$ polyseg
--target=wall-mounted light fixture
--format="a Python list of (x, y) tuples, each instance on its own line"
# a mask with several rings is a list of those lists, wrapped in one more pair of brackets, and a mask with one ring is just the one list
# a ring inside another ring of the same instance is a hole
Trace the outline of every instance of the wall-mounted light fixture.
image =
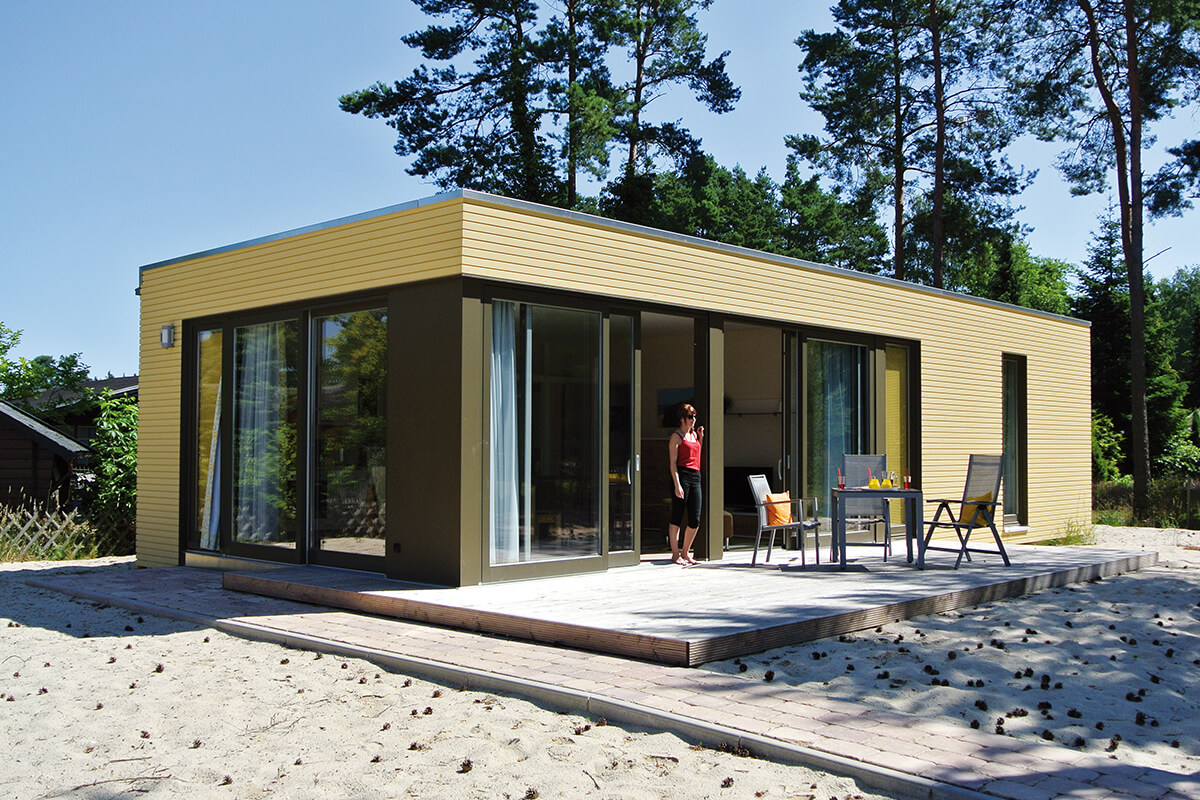
[(174, 346), (175, 338), (175, 327), (172, 322), (161, 327), (160, 332), (160, 344), (162, 348), (166, 349)]

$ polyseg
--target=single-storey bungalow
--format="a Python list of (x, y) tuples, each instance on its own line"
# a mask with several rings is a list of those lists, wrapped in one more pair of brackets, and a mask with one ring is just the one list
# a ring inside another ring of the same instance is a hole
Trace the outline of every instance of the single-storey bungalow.
[(244, 567), (262, 562), (338, 566), (432, 584), (454, 586), (612, 568), (664, 550), (671, 487), (667, 462), (672, 407), (684, 400), (696, 406), (706, 430), (703, 477), (705, 508), (696, 553), (711, 560), (750, 539), (756, 528), (746, 475), (765, 472), (776, 491), (820, 498), (823, 516), (843, 453), (887, 453), (889, 470), (910, 475), (928, 497), (961, 496), (969, 453), (1006, 453), (1003, 514), (1007, 532), (1049, 538), (1090, 518), (1089, 328), (1086, 322), (917, 285), (467, 190), (462, 190), (141, 267), (141, 315), (138, 564)]

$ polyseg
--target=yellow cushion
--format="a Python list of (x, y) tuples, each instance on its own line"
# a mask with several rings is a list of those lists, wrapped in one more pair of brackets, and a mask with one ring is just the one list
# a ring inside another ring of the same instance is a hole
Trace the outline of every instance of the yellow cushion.
[[(965, 525), (974, 523), (976, 526), (986, 524), (986, 515), (980, 514), (977, 520), (976, 515), (979, 506), (975, 503), (990, 503), (993, 499), (992, 493), (990, 492), (982, 495), (966, 498), (962, 506), (958, 522)], [(985, 508), (985, 512), (989, 509)]]
[[(792, 521), (791, 514), (790, 492), (769, 493), (764, 496), (764, 503), (779, 503), (775, 505), (766, 505), (767, 524), (773, 526), (788, 524)], [(778, 501), (789, 501), (784, 503)]]

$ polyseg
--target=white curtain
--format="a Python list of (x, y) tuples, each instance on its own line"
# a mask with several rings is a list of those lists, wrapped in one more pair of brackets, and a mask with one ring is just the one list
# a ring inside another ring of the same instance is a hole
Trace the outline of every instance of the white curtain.
[(520, 556), (520, 536), (518, 408), (516, 363), (518, 314), (516, 304), (498, 300), (492, 304), (492, 332), (490, 416), (491, 422), (490, 473), (490, 564), (516, 563)]
[(235, 538), (240, 541), (277, 541), (280, 535), (279, 500), (282, 459), (279, 436), (280, 410), (284, 402), (281, 349), (284, 323), (272, 323), (238, 328), (239, 365), (235, 373), (235, 451), (236, 455), (234, 483), (236, 500)]

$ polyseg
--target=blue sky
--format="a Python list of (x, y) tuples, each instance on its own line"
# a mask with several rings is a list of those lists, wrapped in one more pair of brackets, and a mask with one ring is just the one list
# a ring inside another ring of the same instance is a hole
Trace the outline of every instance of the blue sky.
[[(417, 62), (399, 37), (423, 25), (424, 18), (405, 0), (204, 2), (11, 0), (0, 3), (0, 281), (0, 321), (24, 332), (17, 356), (79, 352), (96, 375), (137, 371), (138, 266), (433, 194), (437, 189), (404, 173), (406, 162), (392, 152), (394, 137), (384, 123), (345, 114), (337, 106), (338, 95), (374, 82), (402, 78)], [(662, 99), (651, 112), (655, 119), (683, 119), (721, 163), (783, 175), (786, 133), (820, 130), (821, 119), (799, 102), (798, 50), (791, 42), (803, 28), (828, 28), (827, 2), (718, 1), (702, 18), (713, 52), (730, 49), (729, 71), (744, 93), (736, 111), (721, 117), (702, 111), (682, 93)], [(1041, 170), (1035, 186), (1020, 199), (1034, 253), (1079, 263), (1105, 198), (1071, 198), (1051, 165), (1057, 146), (1032, 143), (1012, 158)], [(1147, 230), (1146, 255), (1171, 248), (1148, 266), (1158, 278), (1200, 262), (1199, 211), (1158, 224)], [(1163, 130), (1163, 145), (1174, 144), (1200, 127), (1191, 110)]]

